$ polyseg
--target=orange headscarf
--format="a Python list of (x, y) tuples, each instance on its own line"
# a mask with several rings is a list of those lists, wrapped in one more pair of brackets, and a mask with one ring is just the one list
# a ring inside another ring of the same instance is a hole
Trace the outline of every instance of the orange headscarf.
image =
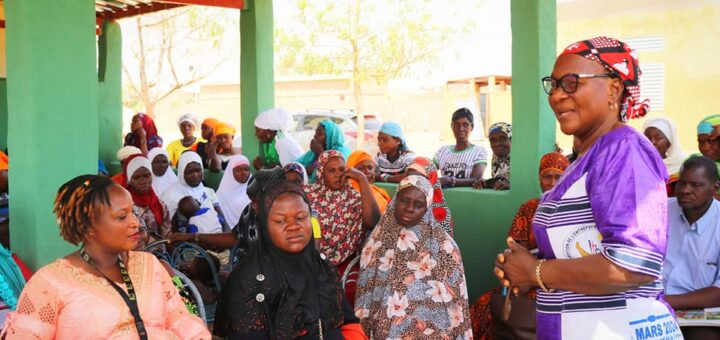
[(221, 123), (220, 121), (214, 118), (206, 118), (206, 119), (202, 121), (202, 125), (205, 125), (213, 129), (213, 133), (214, 132), (217, 125)]
[[(371, 184), (371, 187), (373, 191), (373, 196), (381, 212), (384, 213), (391, 199), (391, 198), (384, 189)], [(358, 164), (364, 161), (369, 160), (374, 162), (372, 157), (366, 151), (358, 150), (351, 153), (348, 157), (347, 166), (353, 168)], [(359, 192), (360, 190), (360, 184), (353, 180), (351, 183), (352, 187)]]
[(9, 159), (7, 155), (3, 152), (0, 151), (0, 170), (8, 170), (9, 168)]
[(234, 135), (236, 131), (234, 127), (232, 127), (232, 125), (222, 122), (217, 122), (217, 123), (214, 127), (213, 131), (215, 136), (222, 135), (220, 134), (225, 134)]
[(548, 170), (554, 170), (561, 173), (565, 173), (564, 172), (570, 164), (567, 158), (562, 154), (558, 152), (553, 152), (546, 154), (542, 157), (540, 163), (539, 170), (540, 176)]

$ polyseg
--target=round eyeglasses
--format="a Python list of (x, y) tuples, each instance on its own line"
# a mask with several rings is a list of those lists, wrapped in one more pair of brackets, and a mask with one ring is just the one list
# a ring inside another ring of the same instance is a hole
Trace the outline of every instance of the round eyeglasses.
[(542, 85), (546, 93), (550, 95), (559, 87), (561, 87), (565, 93), (570, 94), (576, 92), (579, 84), (579, 79), (584, 78), (614, 78), (617, 76), (613, 73), (595, 74), (583, 74), (571, 73), (563, 76), (558, 79), (548, 76), (542, 78)]

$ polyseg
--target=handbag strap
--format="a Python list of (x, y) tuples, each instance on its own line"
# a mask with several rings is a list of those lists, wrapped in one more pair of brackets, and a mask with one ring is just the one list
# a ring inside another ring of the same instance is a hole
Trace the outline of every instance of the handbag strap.
[(95, 263), (88, 253), (86, 252), (84, 248), (80, 248), (80, 254), (81, 258), (107, 280), (110, 285), (117, 291), (129, 309), (135, 321), (135, 325), (137, 329), (140, 340), (148, 340), (147, 332), (140, 314), (137, 301), (137, 296), (126, 266), (125, 265), (120, 256), (118, 256), (117, 263), (120, 269), (122, 279), (127, 289), (127, 293), (97, 268)]

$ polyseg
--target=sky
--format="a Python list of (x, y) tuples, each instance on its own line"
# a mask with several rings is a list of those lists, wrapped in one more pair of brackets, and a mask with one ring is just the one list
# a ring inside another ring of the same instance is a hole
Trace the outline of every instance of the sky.
[[(406, 89), (439, 87), (448, 80), (490, 75), (510, 75), (511, 59), (510, 4), (509, 0), (428, 0), (440, 25), (452, 25), (457, 22), (473, 22), (472, 30), (459, 41), (451, 41), (437, 57), (432, 66), (417, 73), (422, 75), (413, 79), (395, 79), (390, 82), (391, 87), (401, 87)], [(228, 37), (224, 50), (230, 57), (215, 71), (200, 83), (239, 83), (239, 34)], [(296, 18), (295, 1), (287, 0), (274, 0), (274, 26), (292, 30)], [(129, 47), (137, 44), (137, 39), (134, 20), (127, 19), (120, 22), (123, 29), (124, 59), (126, 66), (131, 69), (138, 67), (133, 61), (132, 51)], [(392, 17), (376, 17), (372, 20), (392, 20)], [(198, 55), (208, 58), (207, 51), (198, 51)], [(197, 85), (186, 90), (198, 90)], [(235, 16), (235, 10), (227, 10)]]

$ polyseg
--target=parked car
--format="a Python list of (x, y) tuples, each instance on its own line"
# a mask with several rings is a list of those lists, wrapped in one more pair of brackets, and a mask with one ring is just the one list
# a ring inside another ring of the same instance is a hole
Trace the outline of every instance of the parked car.
[[(298, 142), (303, 149), (308, 150), (316, 129), (320, 122), (324, 120), (331, 120), (337, 124), (344, 133), (347, 145), (354, 150), (357, 146), (357, 124), (352, 120), (350, 115), (343, 113), (337, 113), (332, 110), (314, 109), (293, 114), (293, 125), (288, 131)], [(364, 149), (374, 155), (377, 151), (377, 140), (376, 135), (366, 129)]]

